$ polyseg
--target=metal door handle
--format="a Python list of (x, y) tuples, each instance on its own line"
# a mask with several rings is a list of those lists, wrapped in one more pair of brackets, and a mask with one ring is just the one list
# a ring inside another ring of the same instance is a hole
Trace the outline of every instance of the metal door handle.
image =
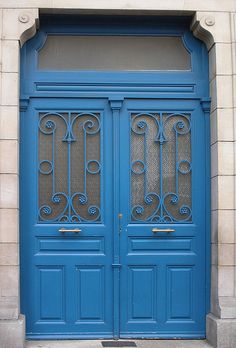
[(165, 229), (153, 228), (152, 231), (153, 233), (162, 232), (170, 233), (171, 232), (175, 232), (175, 230), (173, 229)]
[(59, 229), (59, 232), (64, 233), (68, 232), (72, 232), (76, 233), (81, 232), (81, 229), (70, 229), (63, 228)]

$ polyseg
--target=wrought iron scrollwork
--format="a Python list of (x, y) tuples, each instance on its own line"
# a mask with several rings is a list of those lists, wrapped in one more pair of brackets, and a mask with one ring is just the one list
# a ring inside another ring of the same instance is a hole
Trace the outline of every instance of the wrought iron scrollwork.
[(39, 114), (39, 139), (38, 143), (39, 153), (38, 166), (39, 176), (38, 180), (39, 192), (39, 199), (38, 218), (39, 222), (55, 223), (58, 222), (68, 223), (89, 222), (101, 222), (100, 190), (102, 166), (101, 159), (101, 121), (99, 113), (79, 112), (48, 112)]
[(192, 218), (191, 199), (191, 173), (192, 169), (191, 158), (191, 117), (190, 113), (172, 113), (164, 112), (152, 113), (149, 112), (145, 113), (131, 113), (131, 200), (132, 204), (131, 209), (131, 222), (180, 223), (191, 222)]

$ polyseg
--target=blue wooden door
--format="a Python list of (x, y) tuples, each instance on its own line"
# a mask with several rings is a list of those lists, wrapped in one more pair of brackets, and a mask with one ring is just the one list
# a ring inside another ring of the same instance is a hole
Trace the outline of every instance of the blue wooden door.
[(27, 112), (21, 119), (21, 202), (22, 270), (21, 278), (22, 290), (22, 308), (27, 320), (27, 335), (32, 338), (95, 337), (113, 337), (113, 280), (112, 257), (113, 226), (112, 175), (112, 123), (111, 113), (106, 100), (86, 99), (46, 99), (31, 99)]
[(21, 234), (23, 249), (21, 254), (22, 266), (22, 306), (27, 322), (27, 334), (29, 338), (65, 338), (134, 337), (154, 338), (158, 337), (199, 338), (205, 336), (205, 315), (207, 310), (206, 239), (207, 209), (205, 196), (207, 192), (206, 143), (207, 133), (206, 120), (198, 100), (145, 99), (139, 98), (110, 103), (108, 98), (32, 98), (26, 113), (21, 117)]
[(125, 101), (120, 116), (120, 210), (122, 214), (120, 221), (120, 262), (121, 266), (120, 289), (120, 333), (121, 337), (145, 337), (184, 338), (205, 337), (206, 293), (206, 213), (207, 209), (205, 196), (207, 180), (206, 161), (206, 119), (198, 101), (172, 100), (131, 99)]

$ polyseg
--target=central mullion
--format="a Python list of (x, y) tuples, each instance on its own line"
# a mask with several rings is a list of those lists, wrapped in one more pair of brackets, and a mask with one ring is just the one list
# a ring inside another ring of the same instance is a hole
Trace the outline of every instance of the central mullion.
[(114, 216), (113, 221), (113, 231), (114, 235), (113, 242), (113, 263), (112, 265), (114, 270), (113, 275), (113, 284), (114, 288), (113, 297), (114, 304), (113, 308), (114, 316), (114, 329), (113, 333), (115, 338), (119, 338), (120, 332), (120, 265), (120, 230), (121, 226), (120, 215), (120, 110), (122, 106), (122, 101), (116, 101), (110, 100), (110, 104), (112, 111), (113, 138), (113, 201), (114, 199), (113, 208), (113, 212)]

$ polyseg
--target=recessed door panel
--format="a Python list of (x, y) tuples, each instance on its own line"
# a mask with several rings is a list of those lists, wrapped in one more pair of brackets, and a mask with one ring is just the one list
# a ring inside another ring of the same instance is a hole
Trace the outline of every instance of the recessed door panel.
[(155, 321), (156, 311), (156, 271), (155, 267), (145, 266), (147, 267), (133, 267), (131, 266), (128, 271), (129, 273), (128, 277), (129, 295), (129, 302), (130, 306), (129, 321), (134, 321), (138, 320), (143, 322), (149, 320)]
[(104, 310), (105, 302), (104, 295), (105, 291), (104, 276), (104, 267), (90, 267), (86, 266), (82, 267), (78, 266), (76, 269), (77, 273), (77, 285), (78, 313), (78, 317), (77, 322), (85, 320), (88, 321), (100, 321), (104, 322)]
[(38, 319), (42, 321), (45, 320), (52, 322), (53, 321), (65, 321), (65, 308), (64, 304), (65, 292), (65, 286), (64, 271), (63, 267), (56, 267), (54, 268), (50, 267), (38, 268), (39, 284), (39, 312), (40, 314)]
[(192, 306), (193, 302), (193, 279), (194, 275), (193, 274), (194, 270), (193, 267), (184, 266), (180, 267), (173, 267), (169, 266), (167, 270), (167, 288), (168, 302), (167, 306), (168, 310), (168, 315), (167, 313), (168, 320), (192, 320), (193, 314), (193, 310)]

